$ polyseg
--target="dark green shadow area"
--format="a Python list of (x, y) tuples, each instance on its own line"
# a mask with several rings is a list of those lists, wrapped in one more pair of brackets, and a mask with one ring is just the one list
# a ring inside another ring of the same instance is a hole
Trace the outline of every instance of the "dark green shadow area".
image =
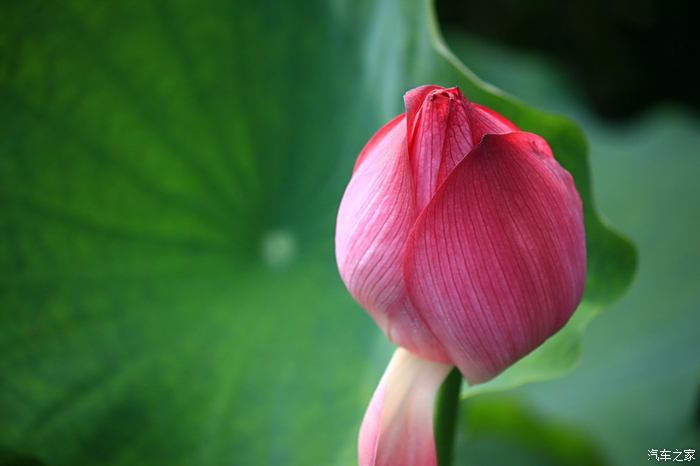
[(49, 465), (33, 455), (23, 454), (6, 450), (0, 448), (0, 466), (47, 466)]
[(466, 466), (470, 465), (487, 466), (503, 465), (538, 466), (603, 466), (607, 465), (595, 442), (585, 433), (573, 426), (546, 420), (527, 408), (515, 398), (499, 395), (486, 395), (469, 400), (462, 405), (457, 455), (460, 460), (454, 464)]

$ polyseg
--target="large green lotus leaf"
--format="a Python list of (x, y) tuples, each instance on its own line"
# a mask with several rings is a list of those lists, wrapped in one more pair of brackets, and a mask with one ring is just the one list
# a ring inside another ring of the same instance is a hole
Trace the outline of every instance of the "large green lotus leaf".
[(425, 82), (461, 86), (469, 97), (494, 107), (524, 127), (548, 137), (557, 157), (574, 175), (585, 201), (590, 263), (586, 301), (570, 326), (502, 379), (501, 387), (550, 376), (571, 368), (577, 352), (578, 333), (594, 312), (625, 289), (635, 264), (630, 245), (605, 227), (595, 214), (587, 172), (585, 140), (577, 128), (564, 119), (536, 112), (480, 83), (449, 54), (438, 37), (430, 4), (420, 1), (314, 1), (290, 3), (206, 1), (47, 2), (24, 0), (3, 2), (0, 23), (0, 399), (0, 460), (10, 464), (346, 464), (352, 461), (356, 431), (368, 399), (391, 350), (367, 317), (351, 300), (336, 275), (332, 248), (334, 214), (356, 154), (377, 127), (400, 110), (403, 91)]

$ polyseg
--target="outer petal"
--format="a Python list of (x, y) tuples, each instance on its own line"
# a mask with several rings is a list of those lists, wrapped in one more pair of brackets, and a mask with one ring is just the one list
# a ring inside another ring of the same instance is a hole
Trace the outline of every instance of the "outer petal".
[(412, 185), (405, 143), (405, 118), (401, 116), (388, 123), (373, 137), (359, 156), (355, 171), (342, 199), (338, 214), (336, 230), (336, 258), (341, 277), (351, 294), (371, 315), (389, 339), (428, 358), (446, 360), (446, 356), (426, 325), (412, 309), (405, 293), (402, 258), (406, 240), (416, 217)]
[(498, 113), (493, 110), (475, 103), (470, 103), (469, 113), (469, 118), (471, 134), (474, 145), (479, 144), (484, 136), (488, 134), (502, 134), (519, 131), (517, 126)]
[(353, 170), (353, 174), (357, 171), (359, 167), (368, 155), (381, 151), (381, 146), (378, 151), (377, 146), (384, 144), (389, 136), (396, 136), (400, 133), (394, 133), (394, 130), (401, 131), (403, 125), (403, 137), (405, 137), (405, 114), (400, 114), (387, 123), (375, 133), (362, 150), (356, 160)]
[(533, 134), (519, 132), (502, 135), (486, 135), (479, 146), (458, 165), (417, 220), (406, 248), (405, 277), (410, 299), (441, 342), (451, 359), (471, 383), (486, 381), (535, 348), (565, 324), (579, 303), (584, 289), (586, 262), (582, 205), (571, 176), (554, 159), (545, 140)]
[(374, 394), (364, 418), (360, 431), (358, 449), (360, 466), (435, 466), (437, 462), (433, 426), (433, 413), (437, 391), (452, 368), (450, 365), (431, 362), (415, 357), (404, 349), (397, 349)]

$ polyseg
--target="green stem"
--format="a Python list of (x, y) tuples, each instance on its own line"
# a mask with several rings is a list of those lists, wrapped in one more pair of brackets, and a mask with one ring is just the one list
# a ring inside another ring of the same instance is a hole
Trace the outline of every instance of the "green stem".
[(459, 402), (462, 379), (460, 372), (455, 368), (447, 377), (443, 383), (438, 393), (434, 418), (434, 423), (436, 448), (439, 466), (450, 466), (452, 463), (456, 424), (459, 410)]

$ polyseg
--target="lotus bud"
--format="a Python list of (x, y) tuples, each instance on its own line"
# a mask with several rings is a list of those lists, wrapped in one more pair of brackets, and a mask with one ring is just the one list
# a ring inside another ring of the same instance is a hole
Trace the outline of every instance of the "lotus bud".
[[(411, 413), (431, 412), (435, 391), (454, 364), (471, 384), (488, 381), (541, 344), (567, 322), (581, 300), (586, 276), (586, 255), (582, 204), (571, 175), (555, 161), (548, 143), (539, 136), (522, 131), (498, 113), (467, 100), (457, 88), (447, 89), (431, 85), (413, 89), (404, 96), (406, 112), (389, 121), (371, 138), (358, 157), (338, 212), (336, 235), (336, 258), (341, 278), (356, 301), (369, 313), (390, 341), (405, 349), (395, 355), (367, 411), (361, 434), (361, 464), (426, 465), (426, 461), (376, 461), (393, 455), (389, 448), (371, 456), (366, 445), (382, 445), (378, 438), (399, 438), (403, 432), (376, 413), (396, 412), (395, 398), (406, 400), (402, 405), (404, 419), (411, 419)], [(414, 458), (430, 457), (430, 441), (426, 445)], [(412, 379), (412, 370), (430, 375)], [(436, 364), (435, 370), (426, 370), (424, 364)], [(396, 375), (399, 367), (410, 376)], [(410, 393), (417, 389), (421, 396)]]

